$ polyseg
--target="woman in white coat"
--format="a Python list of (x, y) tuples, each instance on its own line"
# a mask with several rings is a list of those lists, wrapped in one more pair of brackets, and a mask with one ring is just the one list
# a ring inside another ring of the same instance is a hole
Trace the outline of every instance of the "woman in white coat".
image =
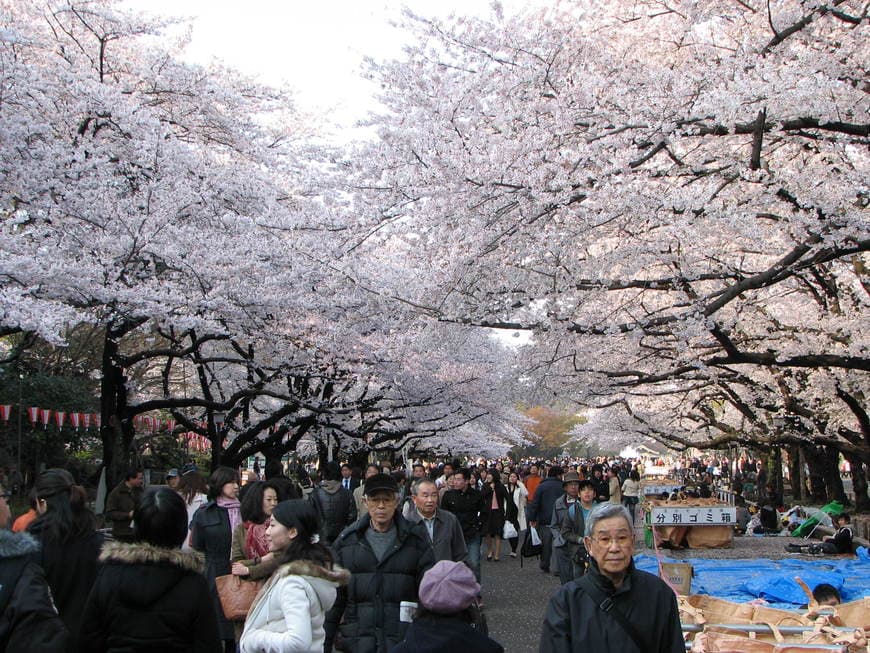
[(270, 550), (281, 555), (281, 564), (257, 596), (248, 614), (240, 642), (240, 653), (323, 653), (325, 637), (324, 624), (326, 613), (335, 601), (337, 588), (349, 581), (349, 572), (333, 566), (331, 552), (317, 541), (317, 513), (313, 504), (305, 500), (289, 500), (280, 503), (274, 508), (266, 535)]
[(508, 539), (511, 549), (510, 557), (517, 557), (517, 548), (523, 533), (527, 529), (526, 514), (526, 508), (528, 495), (528, 491), (524, 484), (520, 481), (517, 472), (512, 470), (509, 475), (506, 487), (508, 491), (508, 495), (511, 500), (508, 509), (507, 520), (511, 522), (517, 532), (517, 536)]

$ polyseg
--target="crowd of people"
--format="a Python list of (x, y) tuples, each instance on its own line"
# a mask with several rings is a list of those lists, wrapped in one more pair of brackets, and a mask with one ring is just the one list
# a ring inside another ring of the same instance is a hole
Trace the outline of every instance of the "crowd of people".
[[(3, 497), (0, 502), (0, 604), (5, 606), (0, 624), (0, 651), (186, 651), (406, 653), (471, 647), (485, 653), (505, 650), (488, 635), (485, 613), (486, 566), (519, 555), (530, 528), (541, 536), (540, 570), (558, 575), (563, 586), (548, 608), (541, 638), (541, 651), (570, 651), (579, 643), (631, 642), (645, 652), (683, 650), (675, 599), (661, 580), (633, 569), (634, 528), (641, 470), (629, 461), (581, 461), (566, 465), (502, 461), (452, 461), (440, 464), (418, 461), (407, 471), (373, 463), (363, 472), (332, 462), (310, 483), (289, 477), (279, 463), (244, 483), (238, 470), (219, 466), (207, 479), (192, 466), (168, 471), (166, 485), (144, 489), (141, 470), (130, 470), (108, 496), (104, 514), (107, 528), (99, 531), (82, 489), (65, 470), (48, 470), (38, 477), (32, 493), (35, 517), (19, 534), (5, 530), (12, 519)], [(643, 628), (642, 642), (618, 620), (599, 613), (599, 595), (609, 597), (618, 612)], [(244, 596), (251, 596), (240, 615), (228, 611), (227, 600)], [(233, 577), (244, 591), (228, 597), (224, 580)], [(640, 597), (659, 594), (663, 601), (654, 608)]]

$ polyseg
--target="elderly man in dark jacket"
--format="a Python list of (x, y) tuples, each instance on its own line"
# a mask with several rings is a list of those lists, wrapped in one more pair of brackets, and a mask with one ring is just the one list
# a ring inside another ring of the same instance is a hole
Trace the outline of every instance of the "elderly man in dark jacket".
[(593, 510), (586, 522), (585, 544), (591, 557), (590, 568), (586, 575), (562, 586), (551, 599), (545, 615), (540, 644), (540, 653), (572, 653), (576, 651), (618, 651), (628, 653), (683, 653), (685, 649), (675, 594), (662, 580), (651, 574), (636, 569), (633, 564), (634, 538), (630, 514), (623, 505), (605, 504)]
[(433, 550), (422, 524), (415, 525), (402, 518), (397, 509), (399, 502), (398, 483), (388, 474), (376, 474), (365, 481), (365, 492), (368, 514), (342, 532), (333, 544), (335, 563), (351, 572), (350, 585), (339, 590), (335, 606), (327, 613), (325, 650), (330, 652), (333, 642), (338, 650), (354, 653), (387, 653), (404, 638), (411, 615), (401, 614), (401, 603), (417, 603), (417, 590), (423, 575), (435, 562)]
[(551, 466), (546, 479), (539, 484), (533, 500), (526, 508), (527, 517), (530, 528), (535, 527), (540, 523), (541, 527), (537, 529), (541, 538), (542, 547), (540, 561), (540, 567), (545, 573), (549, 573), (553, 546), (553, 533), (549, 526), (552, 519), (556, 501), (562, 496), (564, 492), (561, 480), (562, 468), (557, 466)]
[(431, 542), (436, 561), (449, 560), (455, 562), (468, 562), (468, 554), (462, 530), (457, 518), (451, 513), (438, 507), (438, 490), (435, 482), (427, 478), (418, 478), (412, 484), (411, 488), (414, 504), (414, 509), (406, 513), (406, 517), (411, 523), (423, 525)]
[(39, 549), (39, 543), (28, 533), (11, 533), (7, 529), (11, 516), (7, 502), (8, 494), (0, 486), (0, 650), (19, 653), (63, 653), (67, 651), (69, 636), (51, 598), (51, 593), (42, 568), (29, 560)]

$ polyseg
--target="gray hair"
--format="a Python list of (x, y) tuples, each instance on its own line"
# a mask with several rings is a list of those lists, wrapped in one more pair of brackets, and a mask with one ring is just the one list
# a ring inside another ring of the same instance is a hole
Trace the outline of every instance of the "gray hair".
[(417, 496), (419, 491), (420, 486), (427, 483), (431, 484), (437, 488), (437, 484), (432, 480), (426, 477), (422, 477), (414, 480), (411, 485), (411, 492), (413, 496)]
[(630, 513), (626, 507), (620, 504), (615, 504), (605, 503), (595, 507), (589, 516), (585, 521), (585, 536), (591, 536), (594, 528), (597, 523), (602, 520), (617, 517), (621, 517), (625, 519), (630, 530), (632, 527), (632, 522)]

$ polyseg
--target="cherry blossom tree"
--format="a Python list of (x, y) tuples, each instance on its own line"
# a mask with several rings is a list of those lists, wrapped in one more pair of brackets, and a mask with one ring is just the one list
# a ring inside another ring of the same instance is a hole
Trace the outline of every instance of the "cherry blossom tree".
[[(534, 333), (525, 368), (541, 395), (564, 397), (623, 416), (609, 428), (631, 438), (638, 430), (672, 446), (770, 445), (786, 442), (824, 444), (870, 464), (870, 435), (866, 414), (868, 357), (867, 320), (868, 179), (867, 6), (859, 2), (604, 2), (581, 0), (515, 16), (437, 21), (409, 14), (404, 25), (418, 37), (403, 60), (371, 64), (371, 76), (381, 84), (386, 111), (371, 120), (381, 139), (358, 154), (357, 198), (371, 225), (359, 244), (361, 270), (375, 279), (385, 264), (425, 273), (378, 282), (383, 295), (436, 321)], [(777, 417), (788, 417), (786, 429), (774, 425)]]

